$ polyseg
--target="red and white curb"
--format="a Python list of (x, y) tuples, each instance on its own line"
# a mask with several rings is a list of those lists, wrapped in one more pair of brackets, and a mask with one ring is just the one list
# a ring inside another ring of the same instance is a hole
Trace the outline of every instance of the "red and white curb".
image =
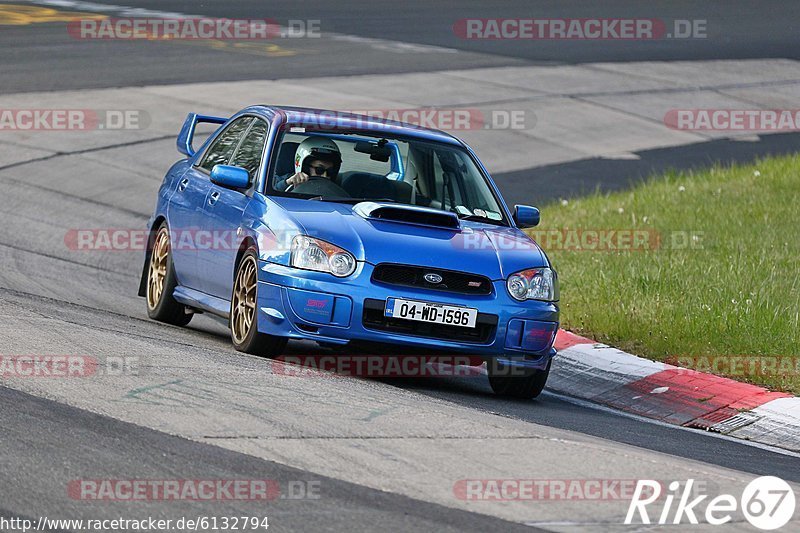
[(647, 360), (560, 329), (555, 343), (559, 353), (554, 361), (547, 387), (557, 392), (605, 405), (626, 412), (677, 425), (704, 429), (794, 451), (800, 451), (800, 398), (777, 392), (771, 392), (761, 387), (710, 374)]

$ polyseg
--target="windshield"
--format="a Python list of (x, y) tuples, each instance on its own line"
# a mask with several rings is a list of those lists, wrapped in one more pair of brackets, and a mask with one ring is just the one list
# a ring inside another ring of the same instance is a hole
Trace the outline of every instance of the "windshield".
[(404, 138), (387, 138), (362, 132), (354, 133), (330, 133), (289, 131), (284, 133), (280, 141), (278, 156), (268, 183), (270, 192), (318, 200), (338, 201), (351, 203), (364, 200), (385, 201), (427, 207), (457, 213), (460, 217), (488, 223), (506, 224), (500, 206), (483, 175), (465, 150), (456, 146)]

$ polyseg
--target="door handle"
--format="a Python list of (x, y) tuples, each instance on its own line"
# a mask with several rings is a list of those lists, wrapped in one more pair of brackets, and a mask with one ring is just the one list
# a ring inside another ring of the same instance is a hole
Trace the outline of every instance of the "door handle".
[(208, 201), (209, 205), (214, 205), (220, 197), (220, 193), (217, 191), (215, 191), (210, 194)]
[(189, 179), (187, 178), (183, 178), (179, 183), (178, 187), (178, 191), (183, 192), (187, 187), (189, 183)]

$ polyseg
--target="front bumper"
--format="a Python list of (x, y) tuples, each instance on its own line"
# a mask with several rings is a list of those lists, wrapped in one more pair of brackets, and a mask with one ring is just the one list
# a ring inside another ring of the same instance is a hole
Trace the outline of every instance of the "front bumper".
[[(391, 285), (371, 281), (373, 265), (361, 262), (353, 275), (343, 279), (325, 273), (301, 270), (267, 262), (259, 261), (258, 330), (271, 335), (342, 345), (353, 342), (392, 344), (417, 350), (475, 356), (505, 364), (533, 369), (544, 369), (555, 354), (553, 344), (558, 326), (559, 309), (556, 303), (533, 301), (519, 302), (509, 297), (503, 280), (493, 282), (493, 292), (487, 295), (467, 295), (415, 287)], [(478, 308), (479, 324), (475, 332), (453, 326), (432, 328), (423, 323), (411, 325), (407, 321), (382, 323), (380, 308), (389, 296)]]

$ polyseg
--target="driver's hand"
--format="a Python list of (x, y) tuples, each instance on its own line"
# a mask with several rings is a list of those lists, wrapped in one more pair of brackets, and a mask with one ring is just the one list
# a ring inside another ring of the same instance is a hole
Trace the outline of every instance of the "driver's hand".
[(294, 175), (286, 180), (287, 185), (298, 185), (309, 180), (309, 176), (303, 172), (299, 172)]

